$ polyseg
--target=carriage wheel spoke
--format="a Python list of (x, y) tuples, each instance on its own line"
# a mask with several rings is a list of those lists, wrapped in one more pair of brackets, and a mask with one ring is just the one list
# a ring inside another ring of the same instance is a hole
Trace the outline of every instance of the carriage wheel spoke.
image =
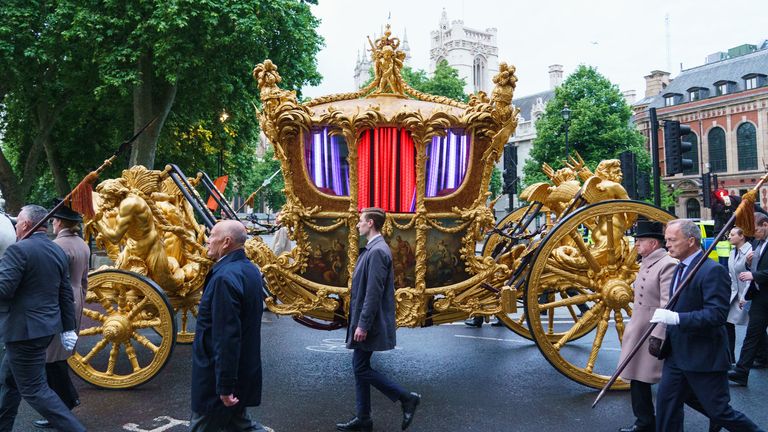
[(85, 357), (82, 358), (82, 363), (89, 363), (94, 356), (103, 349), (105, 348), (108, 343), (108, 339), (100, 339), (102, 340), (98, 341)]
[(571, 283), (584, 287), (594, 288), (594, 284), (593, 281), (586, 277), (575, 274), (559, 268), (550, 260), (545, 268), (545, 272), (559, 277)]
[(85, 336), (90, 336), (99, 335), (101, 334), (103, 330), (103, 326), (96, 326), (94, 327), (90, 327), (79, 331), (79, 335), (80, 337)]
[(581, 330), (584, 326), (592, 320), (595, 315), (603, 313), (604, 306), (598, 303), (593, 307), (586, 312), (559, 340), (559, 341), (553, 345), (556, 350), (560, 350), (571, 338), (575, 334)]
[(102, 323), (106, 321), (106, 316), (98, 312), (91, 309), (85, 308), (83, 308), (83, 315), (93, 320), (97, 321), (102, 322)]
[(127, 318), (131, 320), (149, 303), (149, 298), (146, 296), (140, 300), (133, 308), (128, 315)]
[(614, 238), (613, 219), (613, 215), (607, 215), (602, 217), (606, 227), (607, 246), (607, 250), (608, 264), (613, 266), (616, 262), (616, 250), (615, 252), (616, 239)]
[(107, 371), (106, 370), (107, 375), (114, 375), (114, 370), (117, 360), (119, 354), (119, 350), (120, 344), (118, 343), (113, 343), (111, 348), (108, 362)]
[(587, 261), (590, 267), (594, 272), (599, 273), (602, 269), (601, 267), (595, 258), (591, 253), (590, 249), (588, 248), (580, 234), (576, 231), (571, 231), (570, 236), (573, 240), (581, 253)]
[(155, 345), (148, 339), (144, 336), (134, 331), (132, 335), (135, 340), (145, 347), (149, 349), (154, 353), (158, 352), (159, 348)]
[(569, 306), (580, 304), (589, 301), (593, 301), (597, 300), (601, 298), (601, 294), (591, 294), (589, 295), (578, 295), (564, 298), (560, 300), (548, 303), (541, 304), (538, 306), (542, 309), (552, 309), (560, 307)]
[(97, 297), (99, 302), (102, 306), (107, 314), (110, 315), (117, 313), (113, 307), (111, 301), (103, 295), (99, 289), (95, 289), (94, 292)]
[(597, 333), (594, 340), (587, 365), (585, 369), (588, 373), (592, 373), (598, 354), (608, 327), (608, 322), (611, 310), (606, 308), (601, 315), (597, 328)]
[(161, 326), (162, 324), (160, 317), (149, 320), (139, 320), (135, 321), (131, 324), (134, 329), (140, 329)]
[(121, 312), (127, 312), (128, 303), (127, 300), (127, 290), (125, 287), (121, 285), (118, 289), (118, 307)]
[(135, 350), (130, 341), (124, 343), (126, 354), (128, 358), (134, 372), (138, 372), (141, 368), (138, 362), (137, 356)]

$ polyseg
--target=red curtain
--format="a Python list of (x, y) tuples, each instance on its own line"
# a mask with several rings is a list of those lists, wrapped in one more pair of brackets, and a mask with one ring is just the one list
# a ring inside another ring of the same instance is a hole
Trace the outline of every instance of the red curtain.
[(415, 166), (415, 150), (413, 141), (410, 135), (406, 130), (389, 127), (382, 127), (364, 132), (360, 139), (358, 151), (358, 174), (359, 178), (358, 197), (359, 210), (366, 207), (379, 207), (389, 212), (411, 212), (411, 205), (415, 190), (416, 177)]

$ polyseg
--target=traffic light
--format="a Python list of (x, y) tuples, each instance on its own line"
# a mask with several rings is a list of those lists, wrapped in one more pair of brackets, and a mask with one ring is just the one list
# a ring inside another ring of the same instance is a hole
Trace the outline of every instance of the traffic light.
[(647, 200), (651, 198), (650, 185), (650, 176), (648, 172), (641, 171), (637, 173), (637, 200)]
[(712, 187), (711, 180), (711, 173), (702, 174), (702, 187), (703, 205), (707, 208), (711, 208)]
[(684, 155), (692, 150), (692, 143), (683, 140), (691, 131), (690, 126), (682, 125), (677, 121), (665, 121), (664, 126), (665, 156), (666, 174), (670, 176), (692, 168), (693, 164), (693, 160), (683, 158)]
[(631, 199), (637, 199), (637, 184), (636, 179), (637, 169), (634, 152), (629, 151), (624, 151), (619, 156), (620, 163), (623, 176), (622, 180), (622, 184)]
[(503, 161), (503, 193), (510, 195), (510, 205), (511, 203), (511, 197), (516, 194), (518, 178), (517, 175), (517, 147), (509, 144), (504, 146)]

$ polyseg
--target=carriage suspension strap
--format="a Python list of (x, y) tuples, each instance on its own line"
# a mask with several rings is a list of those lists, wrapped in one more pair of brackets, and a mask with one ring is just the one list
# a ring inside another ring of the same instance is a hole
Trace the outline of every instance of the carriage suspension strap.
[(215, 218), (189, 182), (184, 174), (178, 166), (174, 164), (170, 164), (165, 167), (168, 174), (179, 189), (184, 197), (190, 204), (196, 212), (202, 219), (205, 226), (210, 230), (212, 229), (216, 222)]
[(200, 171), (197, 175), (201, 175), (202, 183), (204, 187), (210, 195), (217, 203), (221, 209), (223, 219), (226, 216), (227, 219), (239, 220), (234, 210), (222, 194), (214, 184), (206, 172)]

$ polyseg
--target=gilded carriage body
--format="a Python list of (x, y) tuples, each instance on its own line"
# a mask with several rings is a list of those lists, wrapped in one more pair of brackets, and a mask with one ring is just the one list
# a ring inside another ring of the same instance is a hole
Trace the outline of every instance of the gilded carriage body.
[[(621, 341), (625, 318), (631, 316), (632, 284), (638, 271), (637, 254), (629, 234), (637, 217), (666, 222), (673, 216), (655, 207), (627, 199), (618, 160), (604, 160), (592, 171), (578, 155), (565, 160), (562, 168), (541, 167), (551, 181), (528, 186), (519, 196), (529, 204), (496, 222), (488, 190), (492, 171), (517, 124), (517, 111), (512, 102), (516, 84), (515, 68), (501, 62), (491, 96), (479, 91), (465, 103), (416, 91), (401, 79), (404, 54), (389, 29), (371, 45), (375, 79), (357, 92), (321, 97), (301, 104), (294, 93), (280, 88), (278, 67), (267, 59), (252, 71), (262, 96), (258, 119), (281, 164), (287, 201), (281, 212), (281, 221), (296, 247), (277, 256), (258, 235), (246, 242), (246, 255), (262, 269), (267, 288), (266, 304), (272, 312), (290, 316), (309, 327), (330, 330), (346, 326), (352, 273), (362, 244), (356, 228), (361, 208), (380, 207), (388, 211), (383, 234), (392, 251), (395, 277), (398, 326), (421, 327), (458, 321), (475, 316), (496, 316), (516, 333), (535, 342), (547, 360), (561, 373), (587, 386), (601, 388), (616, 365), (617, 356), (600, 348), (611, 329)], [(97, 186), (95, 217), (87, 222), (90, 232), (115, 261), (115, 268), (93, 272), (85, 315), (93, 323), (80, 334), (98, 339), (69, 362), (84, 379), (105, 387), (132, 387), (148, 380), (165, 364), (176, 341), (190, 342), (189, 319), (195, 315), (204, 277), (211, 265), (205, 256), (205, 227), (215, 223), (194, 187), (211, 182), (204, 173), (188, 180), (174, 164), (159, 172), (136, 166)], [(626, 388), (628, 384), (618, 381), (613, 388)], [(476, 246), (483, 240), (482, 253), (476, 254)], [(128, 358), (121, 367), (120, 354)]]

